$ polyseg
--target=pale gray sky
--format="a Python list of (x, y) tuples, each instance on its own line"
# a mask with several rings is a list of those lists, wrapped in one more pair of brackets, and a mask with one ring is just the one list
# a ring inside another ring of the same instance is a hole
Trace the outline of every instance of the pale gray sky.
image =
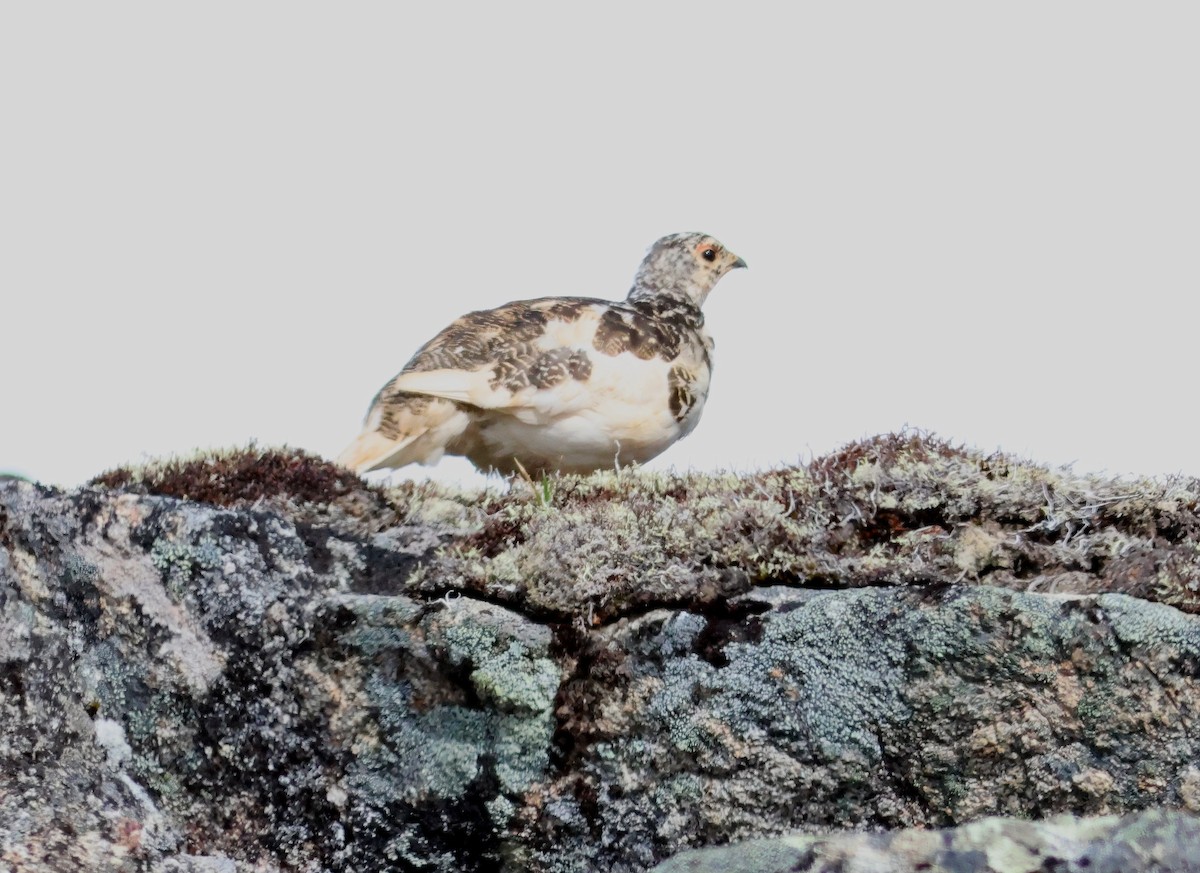
[[(463, 311), (554, 293), (622, 298), (647, 245), (664, 233), (710, 231), (752, 266), (724, 279), (705, 307), (718, 346), (712, 393), (699, 429), (653, 464), (681, 469), (751, 468), (805, 460), (854, 439), (911, 424), (986, 450), (997, 448), (1086, 471), (1200, 474), (1195, 390), (1200, 248), (1200, 7), (1184, 3), (476, 4), (144, 3), (8, 3), (0, 8), (0, 354), (0, 468), (70, 485), (114, 465), (209, 446), (286, 443), (333, 456), (354, 436), (370, 398), (422, 342)], [(461, 478), (470, 467), (456, 461), (436, 475)]]

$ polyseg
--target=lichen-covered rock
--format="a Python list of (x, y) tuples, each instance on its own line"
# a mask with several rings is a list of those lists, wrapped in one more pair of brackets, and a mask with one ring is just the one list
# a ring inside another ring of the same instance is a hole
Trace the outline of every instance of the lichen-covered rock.
[(971, 453), (907, 434), (862, 444), (806, 467), (744, 477), (626, 473), (516, 483), (511, 491), (464, 494), (420, 484), (381, 491), (307, 455), (254, 449), (111, 472), (89, 487), (64, 494), (24, 482), (0, 483), (0, 870), (305, 871), (643, 871), (683, 850), (791, 832), (949, 827), (991, 816), (1111, 815), (1169, 806), (1200, 812), (1200, 621), (1197, 482), (1110, 482)]
[(948, 831), (931, 830), (899, 831), (882, 834), (849, 834), (821, 837), (802, 835), (757, 840), (722, 848), (688, 851), (652, 869), (654, 873), (920, 873), (924, 871), (951, 871), (957, 873), (1127, 873), (1131, 871), (1200, 871), (1200, 819), (1186, 813), (1150, 811), (1121, 818), (1114, 816), (1085, 819), (1063, 816), (1036, 823), (1017, 819), (988, 818)]
[(873, 588), (815, 594), (792, 590), (756, 592), (730, 602), (743, 620), (660, 609), (591, 635), (589, 668), (570, 681), (562, 699), (580, 750), (566, 779), (590, 786), (583, 800), (541, 815), (538, 824), (561, 842), (573, 838), (589, 844), (597, 870), (616, 854), (647, 866), (683, 845), (709, 845), (794, 829), (937, 827), (995, 814), (1041, 817), (1064, 812), (1103, 813), (1188, 804), (1200, 742), (1200, 622), (1175, 610), (1116, 594), (1068, 599), (986, 588), (951, 587), (934, 589)]

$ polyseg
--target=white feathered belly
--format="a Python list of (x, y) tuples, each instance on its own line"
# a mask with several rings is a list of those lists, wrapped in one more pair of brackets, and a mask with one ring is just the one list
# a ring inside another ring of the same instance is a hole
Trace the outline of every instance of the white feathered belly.
[(587, 381), (568, 380), (523, 399), (528, 405), (515, 415), (494, 415), (479, 426), (478, 437), (485, 454), (496, 467), (501, 458), (515, 458), (528, 470), (551, 468), (573, 473), (651, 460), (694, 429), (699, 420), (708, 389), (708, 372), (702, 372), (692, 387), (693, 403), (678, 420), (671, 408), (668, 376), (672, 365), (660, 360), (643, 361), (627, 353), (614, 357), (596, 357), (592, 373)]

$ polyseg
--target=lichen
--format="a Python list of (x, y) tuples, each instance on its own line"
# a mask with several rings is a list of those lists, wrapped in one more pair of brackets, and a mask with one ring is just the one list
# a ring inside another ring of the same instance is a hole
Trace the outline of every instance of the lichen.
[(1174, 609), (1117, 593), (1110, 593), (1099, 596), (1096, 603), (1105, 612), (1112, 624), (1117, 637), (1125, 644), (1145, 650), (1168, 648), (1200, 659), (1200, 628), (1194, 620)]
[[(877, 735), (909, 714), (899, 695), (900, 671), (906, 656), (900, 635), (880, 636), (872, 618), (878, 611), (867, 603), (884, 595), (867, 589), (840, 595), (819, 595), (803, 607), (769, 621), (762, 639), (754, 644), (732, 644), (727, 650), (729, 665), (707, 679), (707, 691), (722, 701), (716, 711), (738, 731), (755, 730), (798, 738), (811, 738), (829, 758), (858, 757), (876, 763), (882, 755)], [(775, 702), (782, 698), (793, 702), (780, 713)]]
[(196, 573), (202, 571), (213, 571), (222, 565), (224, 556), (223, 551), (212, 536), (203, 536), (195, 543), (161, 537), (155, 540), (151, 547), (150, 560), (162, 574), (167, 590), (178, 599), (183, 596)]

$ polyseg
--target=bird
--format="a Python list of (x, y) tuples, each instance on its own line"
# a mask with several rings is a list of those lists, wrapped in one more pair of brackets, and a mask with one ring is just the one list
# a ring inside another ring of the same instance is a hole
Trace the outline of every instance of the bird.
[(412, 463), (434, 465), (446, 454), (464, 456), (480, 471), (533, 477), (557, 472), (581, 474), (647, 462), (693, 431), (698, 424), (709, 390), (714, 344), (700, 309), (718, 281), (729, 272), (748, 265), (708, 233), (686, 232), (661, 237), (648, 249), (625, 299), (619, 302), (585, 297), (548, 297), (516, 301), (463, 315), (423, 345), (399, 373), (380, 390), (370, 404), (361, 433), (342, 453), (337, 462), (361, 475), (373, 470), (400, 468)]

